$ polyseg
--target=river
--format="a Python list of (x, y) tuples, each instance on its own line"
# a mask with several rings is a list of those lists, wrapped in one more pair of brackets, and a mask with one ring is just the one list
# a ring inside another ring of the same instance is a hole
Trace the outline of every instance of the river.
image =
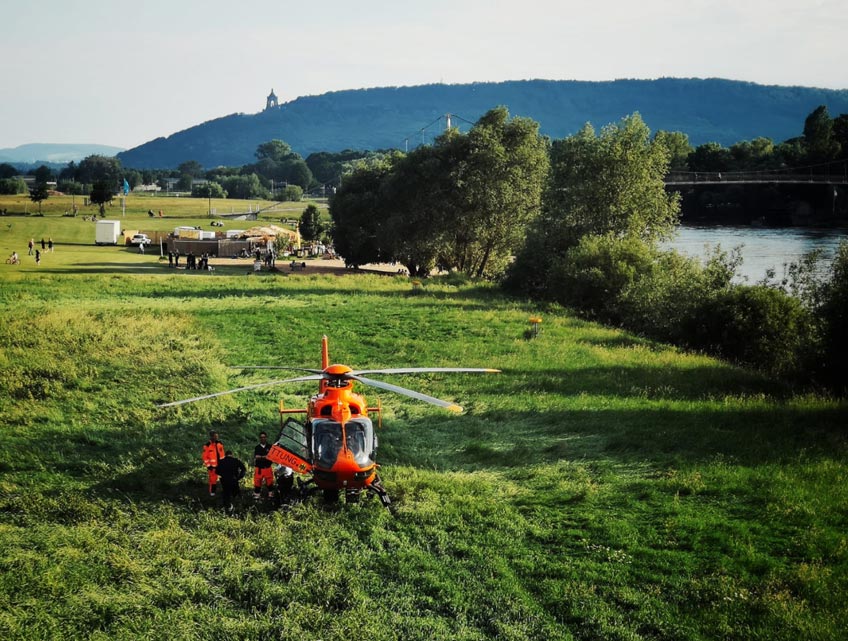
[(840, 241), (848, 241), (848, 229), (820, 229), (793, 227), (777, 228), (742, 226), (699, 226), (681, 225), (674, 239), (665, 244), (689, 256), (703, 258), (708, 247), (713, 248), (718, 244), (726, 252), (740, 245), (743, 262), (738, 271), (740, 281), (754, 283), (763, 279), (767, 269), (773, 268), (778, 279), (783, 276), (783, 264), (797, 261), (812, 250), (819, 249), (822, 253), (818, 268), (823, 272), (828, 268)]

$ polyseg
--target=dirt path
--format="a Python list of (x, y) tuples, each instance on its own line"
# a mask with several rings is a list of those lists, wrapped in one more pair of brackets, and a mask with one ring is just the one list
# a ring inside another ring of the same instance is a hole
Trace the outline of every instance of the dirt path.
[[(384, 263), (376, 264), (367, 264), (356, 270), (348, 270), (343, 260), (339, 259), (318, 259), (305, 261), (306, 267), (303, 271), (293, 271), (289, 269), (292, 261), (284, 258), (276, 262), (277, 269), (286, 273), (299, 274), (313, 274), (317, 273), (324, 274), (376, 273), (390, 275), (406, 274), (406, 270), (398, 264), (393, 265)], [(251, 269), (254, 263), (253, 259), (209, 258), (209, 264), (213, 266), (243, 266), (246, 270)], [(297, 265), (304, 261), (296, 259)]]

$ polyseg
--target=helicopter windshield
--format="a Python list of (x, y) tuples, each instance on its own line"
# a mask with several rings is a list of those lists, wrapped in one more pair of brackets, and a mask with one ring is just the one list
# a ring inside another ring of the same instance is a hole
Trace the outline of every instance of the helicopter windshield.
[(366, 418), (360, 418), (349, 421), (346, 425), (346, 445), (353, 455), (356, 463), (361, 467), (366, 467), (370, 465), (374, 462), (372, 458), (375, 449), (374, 442), (373, 426), (371, 420)]
[[(342, 446), (342, 432), (341, 425), (335, 421), (325, 420), (314, 420), (312, 430), (313, 448), (316, 464), (323, 467), (331, 467), (336, 461)], [(373, 456), (375, 448), (375, 442), (372, 422), (367, 418), (358, 418), (347, 422), (345, 427), (346, 437), (346, 445), (358, 466), (364, 468), (373, 464)]]
[(315, 454), (317, 465), (324, 467), (330, 467), (335, 463), (342, 445), (341, 430), (341, 425), (337, 422), (326, 420), (317, 420), (313, 422), (313, 450)]

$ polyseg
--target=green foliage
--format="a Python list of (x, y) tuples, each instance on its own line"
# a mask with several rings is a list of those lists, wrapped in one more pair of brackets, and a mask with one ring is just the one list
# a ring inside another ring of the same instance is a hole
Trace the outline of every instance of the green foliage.
[(55, 175), (53, 171), (48, 166), (44, 165), (40, 165), (33, 173), (36, 183), (46, 183), (54, 179)]
[(335, 153), (324, 151), (310, 154), (305, 160), (314, 177), (319, 183), (337, 186), (341, 184), (341, 179), (344, 169), (346, 163), (366, 157), (374, 152), (351, 150), (350, 149)]
[(820, 349), (823, 379), (830, 388), (844, 396), (848, 391), (848, 334), (846, 330), (848, 326), (848, 242), (842, 242), (830, 267), (830, 273), (818, 292), (818, 304), (814, 309), (815, 316), (821, 323), (821, 342)]
[(257, 159), (261, 161), (266, 159), (275, 162), (280, 162), (295, 157), (299, 157), (292, 150), (288, 144), (281, 140), (275, 139), (261, 144), (257, 147), (255, 155)]
[(702, 265), (697, 259), (685, 257), (674, 251), (655, 252), (649, 268), (642, 269), (638, 276), (621, 289), (619, 298), (615, 303), (616, 312), (622, 325), (645, 336), (679, 345), (693, 346), (691, 328), (698, 323), (706, 301), (725, 294), (732, 287), (732, 280), (741, 261), (738, 248), (728, 255), (718, 246)]
[(439, 202), (453, 202), (454, 217), (449, 228), (449, 246), (441, 258), (444, 263), (474, 277), (496, 278), (501, 276), (515, 251), (524, 243), (528, 227), (540, 214), (542, 189), (549, 170), (548, 144), (540, 135), (538, 123), (526, 118), (510, 118), (506, 108), (500, 107), (487, 112), (474, 126), (465, 138), (458, 136), (445, 139), (447, 158), (444, 169), (452, 178)]
[(13, 195), (27, 193), (29, 188), (23, 178), (17, 177), (19, 178), (0, 178), (0, 194), (7, 195)]
[(655, 254), (648, 245), (637, 238), (631, 237), (620, 239), (611, 234), (601, 236), (587, 235), (582, 237), (576, 246), (570, 249), (559, 259), (555, 260), (548, 274), (548, 290), (555, 300), (564, 305), (576, 308), (589, 317), (613, 323), (620, 322), (620, 297), (623, 291), (654, 267)]
[[(103, 274), (73, 274), (0, 272), (0, 631), (5, 639), (239, 639), (252, 638), (459, 640), (636, 639), (841, 640), (847, 623), (848, 560), (845, 553), (848, 448), (846, 404), (812, 396), (784, 398), (773, 380), (576, 319), (554, 305), (543, 310), (544, 330), (534, 341), (521, 338), (526, 319), (539, 308), (506, 299), (487, 283), (435, 278), (419, 296), (406, 296), (408, 280), (365, 275), (275, 277), (118, 273), (131, 253), (101, 248), (100, 261), (115, 261)], [(442, 375), (401, 379), (400, 384), (461, 402), (468, 410), (458, 417), (390, 394), (365, 393), (385, 408), (380, 440), (381, 474), (395, 504), (391, 514), (373, 499), (330, 507), (311, 500), (282, 511), (243, 495), (231, 517), (206, 495), (200, 448), (210, 426), (243, 458), (249, 458), (258, 431), (276, 425), (278, 400), (297, 408), (316, 389), (307, 383), (219, 398), (169, 411), (155, 410), (154, 403), (261, 381), (262, 375), (227, 369), (234, 362), (314, 367), (331, 312), (331, 357), (355, 367), (501, 366), (503, 374), (485, 377)]]
[(689, 155), (688, 162), (690, 171), (697, 172), (718, 172), (727, 171), (732, 168), (733, 158), (731, 152), (720, 144), (715, 142), (709, 142), (699, 146)]
[(39, 212), (41, 212), (41, 203), (49, 197), (49, 192), (46, 183), (37, 183), (30, 189), (29, 196), (30, 200), (35, 203), (38, 203), (39, 207)]
[(197, 160), (189, 160), (178, 164), (177, 170), (180, 175), (187, 175), (191, 178), (198, 178), (202, 176), (204, 172), (203, 166)]
[(348, 265), (357, 266), (381, 260), (384, 233), (382, 227), (385, 216), (380, 195), (381, 186), (389, 172), (389, 165), (358, 169), (347, 176), (336, 194), (330, 199), (329, 210), (334, 224), (333, 239), (335, 248), (338, 254), (343, 257)]
[(280, 140), (274, 140), (259, 145), (255, 154), (258, 162), (245, 168), (268, 180), (290, 183), (299, 186), (303, 190), (307, 189), (312, 181), (312, 174), (307, 165), (300, 156), (294, 152), (288, 144)]
[(93, 184), (92, 189), (89, 195), (90, 201), (94, 204), (99, 205), (99, 210), (101, 214), (105, 214), (105, 204), (112, 201), (115, 193), (112, 183), (99, 181)]
[(4, 180), (12, 178), (16, 176), (20, 173), (13, 165), (3, 162), (5, 163), (0, 163), (0, 180)]
[[(432, 147), (421, 147), (405, 156), (397, 156), (371, 169), (364, 167), (346, 178), (331, 204), (336, 238), (343, 237), (341, 249), (337, 240), (335, 249), (351, 263), (362, 264), (371, 244), (384, 259), (402, 262), (412, 276), (427, 276), (436, 265), (448, 269), (457, 269), (473, 277), (495, 278), (502, 273), (513, 252), (523, 241), (528, 223), (538, 215), (543, 182), (548, 166), (546, 141), (539, 135), (537, 124), (526, 119), (510, 117), (505, 107), (487, 112), (464, 136), (453, 129), (437, 139)], [(366, 224), (368, 243), (348, 244), (351, 234), (363, 235), (352, 228), (354, 220)], [(359, 213), (365, 194), (351, 199), (351, 192), (370, 187), (375, 191), (367, 197), (372, 211)], [(358, 249), (366, 250), (362, 256), (349, 253)], [(344, 211), (346, 206), (358, 211), (352, 215)]]
[(310, 203), (302, 212), (299, 224), (299, 230), (302, 240), (311, 242), (319, 239), (323, 231), (323, 226), (320, 219), (320, 213), (318, 209), (314, 204)]
[(204, 184), (199, 184), (192, 187), (191, 194), (193, 197), (216, 198), (226, 198), (227, 194), (222, 185), (213, 181), (209, 181)]
[(123, 175), (120, 161), (117, 158), (98, 155), (92, 155), (85, 158), (75, 167), (73, 179), (84, 184), (103, 183), (110, 186), (117, 186), (122, 179)]
[(776, 376), (791, 377), (806, 369), (805, 357), (812, 344), (812, 319), (808, 310), (796, 299), (777, 289), (764, 286), (747, 286), (737, 285), (718, 295), (707, 298), (699, 307), (691, 323), (688, 340), (691, 345), (740, 364), (760, 369)]
[(554, 271), (562, 275), (561, 259), (586, 236), (631, 237), (652, 243), (668, 235), (676, 223), (679, 210), (679, 195), (666, 193), (663, 180), (668, 168), (669, 153), (662, 141), (650, 141), (648, 128), (637, 114), (616, 124), (605, 127), (598, 136), (589, 124), (576, 135), (553, 143), (551, 151), (551, 167), (542, 214), (533, 225), (526, 245), (518, 254), (507, 278), (507, 286), (511, 289), (550, 298), (560, 296), (548, 279)]
[(807, 152), (807, 159), (811, 162), (824, 162), (836, 158), (840, 151), (840, 145), (834, 138), (834, 124), (825, 105), (819, 105), (806, 119), (804, 125), (804, 140)]
[(220, 178), (220, 183), (230, 198), (247, 199), (260, 198), (264, 198), (268, 195), (267, 191), (262, 185), (257, 175), (253, 173), (248, 175), (244, 175), (224, 176)]
[(286, 185), (282, 193), (282, 199), (286, 201), (293, 202), (300, 202), (303, 197), (303, 189), (298, 185), (290, 184), (292, 185)]
[(667, 149), (669, 158), (669, 171), (684, 171), (688, 170), (688, 157), (692, 153), (693, 149), (686, 134), (682, 132), (673, 132), (658, 130), (654, 135), (654, 142), (661, 145)]

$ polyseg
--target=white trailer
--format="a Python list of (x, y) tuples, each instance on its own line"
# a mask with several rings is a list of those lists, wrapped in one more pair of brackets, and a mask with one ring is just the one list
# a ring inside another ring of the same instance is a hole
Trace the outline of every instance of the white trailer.
[(95, 245), (116, 245), (121, 232), (121, 221), (115, 220), (100, 220), (96, 222), (96, 230)]

